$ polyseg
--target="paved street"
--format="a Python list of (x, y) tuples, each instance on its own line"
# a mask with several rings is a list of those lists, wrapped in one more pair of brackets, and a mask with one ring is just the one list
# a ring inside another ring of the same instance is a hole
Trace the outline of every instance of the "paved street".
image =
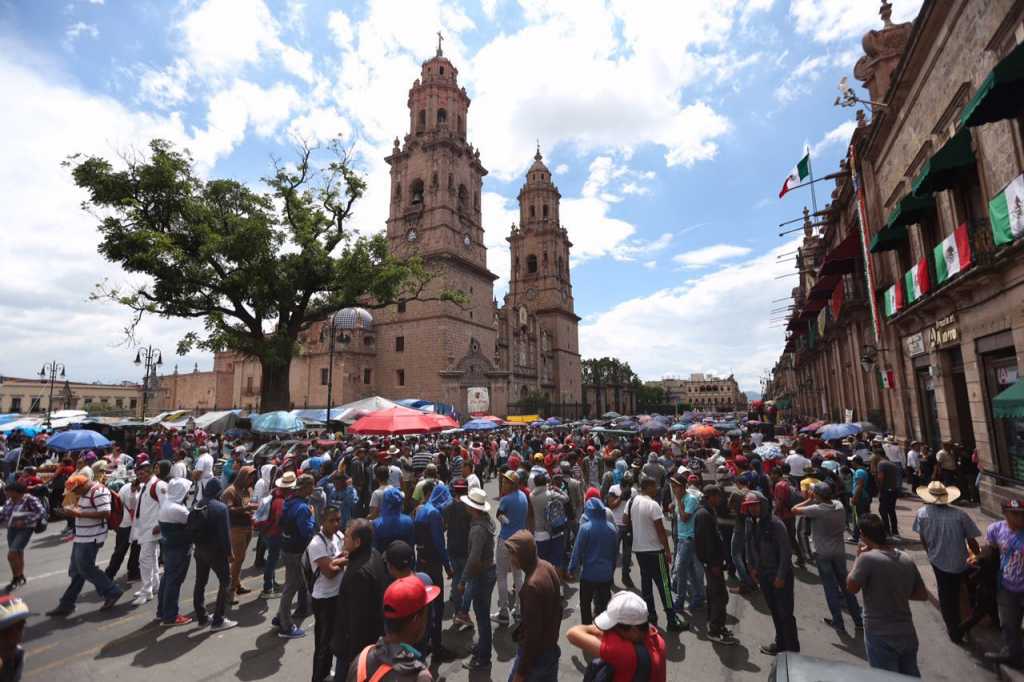
[[(180, 680), (252, 680), (303, 679), (310, 673), (312, 618), (305, 621), (311, 635), (293, 642), (279, 639), (269, 625), (268, 608), (276, 608), (277, 600), (266, 602), (247, 594), (230, 616), (240, 622), (239, 628), (215, 635), (192, 625), (179, 628), (161, 628), (153, 619), (155, 608), (152, 603), (137, 610), (129, 606), (127, 599), (110, 614), (98, 613), (99, 598), (87, 586), (75, 615), (67, 620), (49, 620), (40, 614), (53, 607), (66, 584), (66, 562), (71, 548), (58, 539), (61, 524), (54, 524), (46, 535), (34, 539), (27, 552), (29, 583), (21, 592), (34, 613), (26, 629), (26, 680), (57, 680), (144, 679), (148, 682), (170, 682)], [(757, 650), (770, 637), (771, 621), (763, 599), (732, 598), (728, 608), (731, 624), (742, 643), (732, 648), (711, 644), (705, 640), (702, 614), (693, 618), (694, 631), (667, 635), (670, 679), (767, 680), (772, 661)], [(991, 680), (997, 677), (962, 650), (947, 643), (938, 611), (929, 603), (915, 603), (915, 621), (922, 646), (919, 662), (925, 680)], [(819, 620), (826, 614), (823, 594), (814, 572), (797, 570), (797, 616), (803, 653), (825, 658), (863, 663), (863, 644), (857, 639), (840, 639)], [(495, 631), (495, 663), (490, 675), (468, 674), (461, 666), (462, 660), (442, 665), (438, 678), (452, 680), (506, 680), (515, 647), (507, 629)], [(561, 663), (562, 679), (579, 679), (585, 661), (565, 643)], [(448, 646), (461, 653), (468, 653), (471, 640), (469, 633), (446, 632)], [(563, 623), (563, 632), (578, 621), (576, 595), (573, 589)], [(182, 613), (191, 613), (192, 571), (181, 597)], [(252, 569), (244, 571), (248, 586), (258, 590), (259, 578)], [(103, 567), (114, 545), (111, 539), (100, 554)]]

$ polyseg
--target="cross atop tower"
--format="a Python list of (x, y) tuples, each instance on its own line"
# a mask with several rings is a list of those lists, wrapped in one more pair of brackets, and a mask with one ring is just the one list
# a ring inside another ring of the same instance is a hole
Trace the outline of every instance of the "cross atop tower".
[(537, 139), (536, 144), (536, 149), (535, 160), (539, 161), (543, 158), (542, 157), (540, 149), (539, 139)]
[(438, 41), (436, 56), (439, 57), (443, 56), (442, 48), (442, 44), (443, 38), (442, 34), (439, 30), (437, 33)]

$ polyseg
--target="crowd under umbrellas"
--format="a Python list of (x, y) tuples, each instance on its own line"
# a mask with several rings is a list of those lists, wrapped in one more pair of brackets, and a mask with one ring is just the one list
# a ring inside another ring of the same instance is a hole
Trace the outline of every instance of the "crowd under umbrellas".
[[(95, 500), (101, 488), (122, 499), (124, 554), (135, 553), (138, 500), (151, 491), (161, 519), (156, 535), (165, 566), (162, 576), (149, 555), (158, 616), (166, 626), (232, 627), (227, 600), (219, 598), (214, 612), (179, 613), (176, 595), (194, 549), (197, 572), (208, 553), (204, 542), (172, 527), (175, 519), (187, 528), (196, 509), (223, 499), (233, 509), (229, 544), (243, 562), (254, 540), (265, 578), (259, 599), (281, 599), (272, 627), (284, 639), (306, 636), (302, 621), (315, 613), (316, 674), (345, 676), (357, 652), (341, 621), (348, 607), (325, 609), (318, 599), (345, 599), (346, 576), (369, 569), (355, 558), (369, 556), (386, 570), (378, 579), (380, 628), (358, 642), (382, 662), (399, 641), (419, 655), (408, 662), (433, 671), (451, 655), (438, 632), (444, 610), (428, 603), (446, 587), (454, 606), (452, 628), (476, 630), (478, 641), (466, 666), (475, 671), (489, 667), (492, 622), (530, 634), (533, 613), (522, 598), (522, 564), (507, 557), (523, 550), (523, 532), (535, 550), (525, 583), (542, 560), (557, 577), (556, 600), (568, 600), (572, 583), (579, 583), (581, 623), (570, 631), (570, 641), (586, 652), (597, 642), (629, 641), (646, 649), (646, 679), (665, 679), (664, 632), (684, 630), (697, 613), (707, 616), (706, 638), (724, 646), (738, 643), (721, 618), (728, 598), (765, 599), (777, 628), (760, 648), (764, 656), (800, 652), (793, 619), (792, 561), (804, 567), (823, 552), (825, 540), (792, 519), (827, 507), (842, 516), (837, 533), (860, 532), (862, 553), (885, 547), (886, 533), (879, 538), (873, 515), (850, 502), (850, 483), (864, 467), (860, 453), (878, 445), (862, 424), (770, 424), (744, 414), (620, 415), (566, 422), (554, 416), (524, 423), (484, 414), (460, 423), (451, 416), (398, 405), (349, 412), (344, 426), (285, 411), (219, 422), (220, 434), (194, 428), (198, 419), (171, 415), (118, 444), (91, 429), (71, 429), (49, 436), (16, 435), (13, 440), (34, 443), (31, 476), (49, 475), (49, 489), (66, 495), (51, 508), (55, 519), (67, 513), (71, 537), (112, 516), (102, 509), (82, 515), (84, 498)], [(337, 593), (324, 597), (324, 585), (297, 570), (300, 565), (267, 531), (276, 499), (300, 516), (312, 534), (331, 527), (323, 567)], [(127, 576), (109, 565), (103, 582), (79, 551), (72, 559), (73, 585), (50, 614), (60, 618), (72, 612), (83, 582), (93, 582), (103, 598), (103, 610), (117, 609), (126, 581), (142, 581), (129, 555)], [(418, 569), (427, 576), (418, 611), (429, 615), (388, 625), (389, 585), (402, 583)], [(475, 545), (470, 564), (437, 558)], [(497, 477), (501, 495), (493, 506), (480, 486)], [(509, 513), (511, 500), (521, 496), (531, 520)], [(637, 653), (622, 658), (593, 665), (639, 666)], [(846, 634), (826, 587), (831, 625)], [(491, 592), (499, 582), (499, 612), (490, 614)], [(274, 564), (282, 557), (286, 582), (278, 585)], [(520, 648), (517, 665), (541, 665)], [(240, 599), (248, 591), (230, 582), (224, 589)], [(12, 491), (27, 473), (11, 470)], [(137, 593), (133, 608), (153, 608)], [(493, 571), (494, 581), (479, 580), (479, 570)], [(414, 529), (437, 522), (438, 534)], [(865, 608), (872, 613), (871, 592), (865, 591)], [(639, 586), (631, 578), (634, 566), (640, 569)]]

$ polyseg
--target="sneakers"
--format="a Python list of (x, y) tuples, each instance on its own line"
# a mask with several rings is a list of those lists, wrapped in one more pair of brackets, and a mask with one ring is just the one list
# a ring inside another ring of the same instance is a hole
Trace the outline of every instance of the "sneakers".
[(305, 636), (305, 631), (296, 625), (293, 624), (290, 630), (286, 631), (279, 631), (278, 636), (285, 639), (297, 639)]
[(27, 581), (24, 576), (14, 576), (11, 581), (4, 589), (4, 593), (8, 594), (12, 592), (19, 587), (25, 585)]
[(779, 653), (774, 643), (760, 646), (760, 650), (762, 654), (770, 656), (775, 656)]
[(220, 621), (213, 623), (210, 627), (210, 631), (220, 631), (229, 629), (237, 626), (238, 625), (237, 621), (232, 620), (225, 618)]
[(134, 600), (132, 601), (131, 606), (136, 607), (142, 606), (149, 602), (152, 598), (152, 596), (144, 594), (138, 594)]
[(506, 610), (500, 610), (492, 614), (491, 615), (491, 619), (497, 623), (507, 625), (511, 622), (510, 613)]
[(729, 646), (738, 644), (739, 640), (735, 638), (734, 634), (726, 628), (724, 628), (718, 632), (708, 631), (707, 638), (711, 641), (720, 644)]
[(109, 597), (105, 600), (100, 608), (100, 611), (107, 611), (113, 608), (123, 595), (123, 592), (119, 591), (113, 596)]
[(259, 599), (269, 599), (277, 597), (280, 597), (280, 593), (276, 591), (272, 590), (268, 591), (263, 589), (259, 594)]
[(46, 617), (65, 617), (69, 616), (74, 612), (74, 608), (66, 608), (58, 606), (58, 607), (52, 610), (45, 613)]
[(253, 590), (240, 585), (240, 586), (236, 587), (234, 591), (236, 595), (245, 595), (251, 593)]
[(476, 671), (489, 670), (491, 667), (491, 661), (484, 661), (473, 655), (469, 660), (463, 663), (464, 668), (470, 671)]
[(173, 621), (163, 620), (161, 624), (165, 627), (183, 626), (191, 623), (194, 621), (191, 617), (179, 614)]
[(468, 630), (473, 628), (473, 624), (468, 615), (468, 614), (457, 613), (453, 618), (453, 624), (460, 630)]
[(673, 620), (675, 621), (670, 621), (667, 625), (667, 630), (673, 632), (679, 632), (684, 631), (689, 629), (689, 624), (683, 621)]
[(205, 627), (209, 625), (210, 621), (209, 617), (205, 615), (200, 616), (196, 616), (194, 620), (199, 627)]

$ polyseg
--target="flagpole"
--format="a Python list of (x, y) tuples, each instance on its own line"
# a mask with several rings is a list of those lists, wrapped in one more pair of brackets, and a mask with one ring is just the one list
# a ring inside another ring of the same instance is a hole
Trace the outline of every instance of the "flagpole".
[(808, 166), (808, 173), (810, 180), (810, 185), (812, 197), (812, 205), (813, 211), (816, 215), (818, 211), (816, 200), (816, 194), (814, 184), (813, 168), (811, 158), (811, 149), (809, 146), (807, 150)]

